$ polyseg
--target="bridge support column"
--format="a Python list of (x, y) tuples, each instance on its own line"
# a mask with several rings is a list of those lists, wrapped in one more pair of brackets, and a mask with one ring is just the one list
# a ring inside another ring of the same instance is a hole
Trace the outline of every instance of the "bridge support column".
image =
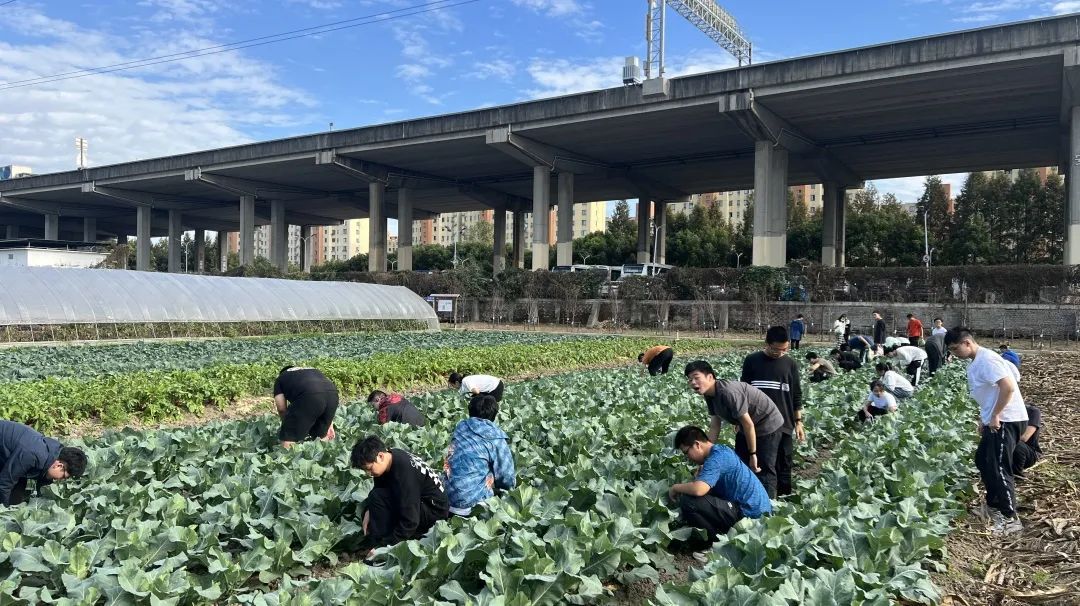
[(205, 229), (194, 229), (194, 253), (195, 259), (194, 261), (195, 271), (200, 274), (205, 273), (206, 269), (206, 252)]
[(1069, 265), (1075, 265), (1080, 264), (1080, 106), (1073, 106), (1071, 110), (1071, 114), (1069, 138), (1069, 163), (1066, 178), (1067, 194), (1066, 213), (1064, 264)]
[(525, 232), (524, 211), (518, 210), (514, 210), (512, 218), (512, 266), (519, 269), (524, 269)]
[(654, 202), (654, 221), (656, 229), (654, 239), (653, 262), (663, 264), (666, 262), (666, 244), (667, 226), (666, 213), (667, 203), (664, 201), (658, 200)]
[(398, 230), (397, 269), (401, 271), (413, 271), (413, 240), (414, 218), (414, 204), (411, 188), (401, 188), (398, 192)]
[(548, 230), (551, 198), (550, 193), (550, 169), (546, 166), (534, 166), (533, 171), (532, 254), (532, 270), (549, 269), (549, 255), (550, 247)]
[(369, 185), (369, 247), (368, 268), (370, 272), (383, 272), (387, 271), (386, 244), (387, 222), (383, 209), (386, 184), (380, 181), (371, 181)]
[(310, 273), (313, 263), (314, 256), (313, 253), (313, 226), (307, 225), (301, 226), (300, 250), (301, 268), (304, 273)]
[(288, 236), (289, 226), (286, 220), (285, 211), (285, 203), (281, 200), (271, 200), (270, 253), (270, 258), (272, 265), (282, 272), (286, 271), (288, 267)]
[(493, 273), (497, 274), (505, 270), (506, 262), (506, 212), (505, 208), (496, 208), (493, 213)]
[(152, 209), (147, 206), (139, 206), (137, 209), (136, 226), (136, 270), (143, 271), (149, 271), (151, 258), (151, 227)]
[(6, 239), (19, 239), (19, 225), (6, 225)]
[(560, 173), (558, 177), (557, 222), (557, 265), (573, 265), (573, 232), (574, 210), (574, 173)]
[(44, 217), (44, 239), (49, 240), (59, 240), (59, 215), (55, 214), (46, 214)]
[(636, 259), (637, 263), (648, 263), (651, 257), (650, 245), (650, 238), (651, 200), (644, 196), (640, 196), (637, 205), (637, 220), (638, 226)]
[(838, 240), (843, 237), (838, 230), (838, 215), (843, 212), (843, 190), (835, 181), (825, 181), (823, 185), (823, 213), (822, 252), (821, 263), (825, 266), (837, 266), (837, 256)]
[(182, 226), (182, 215), (180, 211), (174, 210), (168, 210), (168, 273), (179, 273), (181, 270)]
[(88, 242), (97, 242), (98, 238), (97, 231), (97, 222), (95, 217), (85, 217), (83, 220), (83, 241)]
[(771, 141), (758, 141), (755, 146), (755, 185), (753, 231), (752, 264), (756, 266), (783, 267), (786, 261), (788, 151), (775, 146)]
[(254, 216), (255, 196), (246, 194), (240, 196), (240, 208), (239, 257), (239, 264), (242, 266), (250, 266), (254, 261), (254, 243), (255, 221)]

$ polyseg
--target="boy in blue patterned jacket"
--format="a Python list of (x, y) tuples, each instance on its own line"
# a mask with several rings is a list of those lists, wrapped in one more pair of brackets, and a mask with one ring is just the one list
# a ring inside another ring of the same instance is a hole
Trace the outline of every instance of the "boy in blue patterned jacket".
[(474, 505), (495, 495), (494, 489), (505, 490), (513, 488), (516, 482), (515, 464), (509, 447), (509, 438), (494, 422), (500, 406), (493, 396), (484, 394), (475, 396), (470, 400), (469, 407), (470, 418), (459, 422), (454, 430), (451, 443), (444, 462), (444, 471), (451, 514), (468, 517)]

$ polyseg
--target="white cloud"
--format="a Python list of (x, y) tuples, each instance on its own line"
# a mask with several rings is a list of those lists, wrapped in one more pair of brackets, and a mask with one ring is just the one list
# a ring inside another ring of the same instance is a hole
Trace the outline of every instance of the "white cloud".
[(624, 57), (603, 57), (579, 61), (572, 61), (565, 59), (533, 59), (527, 69), (536, 86), (525, 91), (530, 97), (537, 98), (552, 97), (618, 86), (622, 85), (621, 74)]
[(414, 81), (429, 77), (431, 74), (431, 70), (426, 66), (418, 64), (402, 64), (398, 66), (397, 73), (398, 77), (407, 81)]
[(1062, 1), (1054, 4), (1051, 8), (1052, 12), (1057, 15), (1078, 12), (1080, 12), (1080, 1)]
[(493, 59), (487, 61), (474, 63), (472, 69), (471, 77), (482, 80), (495, 79), (506, 81), (510, 81), (516, 73), (517, 69), (516, 65), (511, 61), (503, 59)]
[[(279, 84), (273, 66), (238, 53), (225, 53), (155, 66), (0, 90), (0, 133), (0, 161), (29, 165), (38, 173), (74, 169), (73, 139), (79, 135), (90, 140), (90, 165), (102, 165), (249, 142), (248, 129), (255, 127), (295, 127), (310, 123), (315, 102), (307, 93)], [(210, 2), (155, 2), (177, 15), (174, 24), (143, 39), (129, 35), (122, 37), (85, 29), (71, 22), (55, 19), (27, 6), (0, 13), (0, 29), (13, 28), (32, 38), (28, 43), (0, 42), (0, 82), (11, 82), (209, 46), (216, 43), (178, 25), (183, 16), (212, 10)]]
[[(882, 195), (893, 193), (901, 203), (910, 203), (915, 202), (920, 198), (924, 191), (925, 176), (877, 180), (871, 181)], [(939, 174), (941, 181), (952, 186), (951, 194), (954, 198), (959, 194), (969, 173)]]
[(536, 12), (548, 15), (554, 17), (577, 15), (584, 12), (584, 7), (575, 0), (512, 0), (513, 4), (530, 9)]

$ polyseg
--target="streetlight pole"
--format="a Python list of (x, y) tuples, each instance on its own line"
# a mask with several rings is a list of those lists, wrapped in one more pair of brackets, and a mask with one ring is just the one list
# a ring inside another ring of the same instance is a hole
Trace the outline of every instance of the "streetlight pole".
[(741, 265), (741, 258), (742, 252), (736, 252), (737, 265), (736, 269), (740, 269)]
[(663, 230), (663, 226), (656, 226), (653, 230), (654, 234), (653, 239), (654, 250), (653, 253), (653, 263), (658, 263), (658, 237), (659, 231)]
[(579, 253), (582, 258), (582, 263), (583, 265), (587, 265), (587, 259), (594, 255), (587, 255)]
[(930, 248), (928, 242), (928, 213), (929, 209), (924, 211), (924, 259), (928, 272), (930, 268)]

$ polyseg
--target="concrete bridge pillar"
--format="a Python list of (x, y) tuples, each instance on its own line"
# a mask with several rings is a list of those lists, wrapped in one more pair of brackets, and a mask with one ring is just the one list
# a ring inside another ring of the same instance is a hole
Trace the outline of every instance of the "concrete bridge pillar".
[(288, 236), (289, 226), (286, 219), (285, 204), (283, 200), (271, 200), (270, 254), (270, 260), (274, 267), (283, 272), (288, 269)]
[(239, 209), (240, 213), (239, 252), (239, 262), (241, 266), (246, 266), (251, 265), (254, 261), (255, 219), (254, 211), (255, 201), (255, 196), (246, 194), (240, 196)]
[(652, 261), (656, 263), (664, 264), (666, 262), (667, 210), (667, 201), (658, 200), (654, 202), (654, 225), (655, 233), (654, 237)]
[(369, 249), (368, 268), (370, 272), (383, 272), (387, 271), (386, 243), (387, 221), (383, 211), (383, 204), (385, 197), (386, 184), (380, 181), (371, 181), (369, 185)]
[(152, 209), (148, 206), (140, 206), (137, 208), (136, 229), (136, 270), (143, 271), (149, 271), (151, 258), (151, 229)]
[(556, 264), (561, 265), (573, 265), (573, 232), (574, 210), (574, 173), (563, 173), (558, 174), (557, 257)]
[(46, 214), (44, 217), (44, 239), (49, 240), (59, 240), (59, 215), (55, 214)]
[(524, 246), (525, 248), (524, 236), (525, 232), (524, 225), (524, 212), (520, 210), (514, 210), (512, 220), (513, 227), (512, 234), (512, 262), (513, 266), (519, 269), (524, 269)]
[(786, 261), (788, 161), (788, 152), (769, 141), (758, 141), (755, 145), (755, 185), (753, 231), (752, 264), (756, 266), (783, 267)]
[(19, 225), (6, 225), (6, 239), (19, 239)]
[(543, 165), (533, 167), (533, 201), (532, 224), (533, 231), (532, 244), (532, 270), (549, 269), (549, 256), (550, 246), (548, 229), (551, 197), (550, 192), (551, 181), (549, 168)]
[(506, 228), (506, 210), (503, 208), (496, 208), (493, 213), (493, 273), (497, 274), (501, 272), (505, 269)]
[(826, 181), (823, 185), (823, 218), (822, 255), (821, 264), (827, 266), (843, 266), (843, 243), (845, 235), (843, 231), (843, 217), (845, 213), (845, 195), (846, 189), (840, 186), (834, 181)]
[(1067, 266), (1080, 264), (1080, 106), (1073, 106), (1071, 110), (1071, 115), (1069, 139), (1069, 162), (1066, 177), (1067, 191), (1064, 262)]
[(85, 217), (83, 220), (83, 241), (88, 242), (96, 242), (98, 239), (96, 218), (92, 217)]
[(312, 226), (308, 225), (301, 226), (300, 243), (300, 256), (301, 270), (305, 273), (310, 273), (314, 258), (313, 253), (313, 245), (312, 241), (314, 232)]
[(182, 226), (182, 213), (177, 210), (168, 210), (168, 273), (179, 273), (181, 270)]
[(200, 274), (205, 273), (206, 269), (206, 238), (204, 229), (194, 229), (194, 253), (195, 259), (194, 261), (195, 271)]
[(637, 205), (637, 220), (638, 226), (636, 263), (645, 263), (649, 261), (651, 257), (650, 245), (650, 238), (651, 200), (646, 196), (640, 196)]
[[(398, 192), (398, 232), (397, 269), (403, 271), (413, 271), (413, 245), (414, 207), (412, 189), (403, 187)], [(499, 233), (496, 229), (496, 239)]]

